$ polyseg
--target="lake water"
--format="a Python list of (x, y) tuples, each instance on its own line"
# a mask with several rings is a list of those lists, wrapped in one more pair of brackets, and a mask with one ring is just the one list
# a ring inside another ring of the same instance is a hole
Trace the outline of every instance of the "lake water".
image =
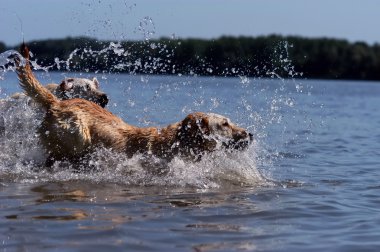
[[(247, 151), (230, 155), (223, 153), (213, 153), (197, 163), (187, 163), (177, 158), (170, 163), (170, 172), (165, 175), (154, 175), (143, 170), (139, 164), (139, 157), (129, 159), (106, 150), (100, 150), (93, 155), (92, 161), (97, 170), (80, 173), (73, 171), (70, 164), (55, 164), (53, 171), (38, 170), (46, 155), (35, 134), (40, 115), (24, 103), (3, 106), (1, 111), (3, 132), (0, 139), (0, 251), (253, 251), (378, 251), (380, 247), (380, 143), (380, 83), (347, 81), (300, 80), (195, 77), (191, 76), (144, 76), (111, 74), (97, 76), (104, 91), (108, 93), (111, 101), (107, 108), (131, 124), (141, 126), (154, 125), (161, 126), (181, 120), (191, 111), (211, 111), (225, 115), (254, 134), (256, 141)], [(0, 82), (1, 98), (19, 90), (15, 74), (11, 72), (4, 75)], [(59, 73), (38, 73), (42, 83), (59, 82), (67, 75)]]

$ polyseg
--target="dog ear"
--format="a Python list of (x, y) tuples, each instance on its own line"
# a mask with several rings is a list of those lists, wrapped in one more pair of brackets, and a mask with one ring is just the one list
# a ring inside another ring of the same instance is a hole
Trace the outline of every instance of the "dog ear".
[(69, 81), (71, 79), (64, 79), (59, 86), (59, 88), (61, 91), (65, 91), (69, 90), (73, 88), (73, 83)]
[(185, 133), (192, 135), (196, 135), (200, 133), (205, 134), (209, 134), (209, 122), (207, 118), (201, 114), (196, 113), (192, 114), (189, 114), (182, 122), (181, 132)]
[(182, 121), (180, 131), (178, 135), (179, 139), (179, 145), (180, 150), (184, 155), (188, 155), (194, 158), (194, 160), (199, 160), (203, 152), (207, 150), (212, 150), (214, 145), (214, 141), (210, 140), (205, 136), (210, 134), (209, 123), (207, 116), (204, 113), (198, 112), (190, 114)]
[(100, 84), (99, 83), (96, 77), (95, 76), (92, 80), (94, 83), (97, 89), (99, 89)]

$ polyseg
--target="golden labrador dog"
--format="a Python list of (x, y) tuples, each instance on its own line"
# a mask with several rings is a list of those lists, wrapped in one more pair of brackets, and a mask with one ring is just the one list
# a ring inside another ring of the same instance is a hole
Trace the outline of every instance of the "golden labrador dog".
[[(48, 90), (61, 100), (64, 100), (76, 98), (80, 98), (88, 100), (98, 104), (104, 108), (108, 103), (108, 98), (106, 94), (100, 90), (98, 80), (95, 78), (91, 79), (81, 78), (65, 78), (59, 85), (54, 83), (49, 84), (45, 86)], [(10, 97), (17, 100), (25, 98), (25, 93), (15, 93)]]
[[(29, 97), (46, 109), (46, 114), (39, 129), (39, 133), (42, 143), (50, 154), (48, 165), (57, 160), (64, 160), (75, 161), (81, 158), (98, 147), (110, 148), (115, 151), (125, 153), (129, 158), (138, 153), (153, 155), (168, 160), (177, 155), (195, 160), (199, 159), (202, 154), (224, 147), (235, 149), (245, 149), (252, 139), (252, 135), (242, 128), (236, 126), (227, 118), (217, 114), (197, 112), (190, 114), (183, 120), (163, 128), (140, 128), (128, 124), (118, 117), (96, 104), (83, 99), (60, 100), (47, 89), (41, 85), (34, 75), (27, 60), (18, 59), (17, 64), (17, 72), (21, 86)], [(30, 55), (27, 48), (24, 44), (21, 48), (21, 54), (26, 58)]]
[[(98, 104), (103, 107), (107, 106), (108, 100), (107, 95), (99, 89), (99, 84), (96, 78), (91, 79), (79, 78), (66, 78), (59, 85), (51, 83), (45, 86), (49, 91), (55, 95), (58, 99), (63, 100), (75, 98), (82, 98), (93, 102)], [(25, 102), (33, 107), (36, 105), (33, 101), (28, 100), (25, 93), (14, 93), (10, 98), (12, 99), (0, 99), (0, 136), (4, 135), (7, 127), (6, 122), (4, 115), (21, 107)], [(45, 113), (42, 110), (41, 113)]]

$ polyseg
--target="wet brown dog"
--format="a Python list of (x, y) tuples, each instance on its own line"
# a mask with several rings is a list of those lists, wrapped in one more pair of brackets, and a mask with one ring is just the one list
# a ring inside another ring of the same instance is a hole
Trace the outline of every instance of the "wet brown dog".
[[(81, 78), (65, 78), (60, 84), (56, 84), (52, 83), (44, 86), (59, 99), (64, 100), (75, 98), (82, 98), (93, 102), (98, 104), (104, 108), (108, 102), (108, 98), (106, 94), (100, 90), (99, 83), (96, 78), (91, 79)], [(17, 130), (15, 129), (9, 129), (6, 124), (4, 115), (10, 111), (17, 110), (17, 108), (23, 106), (24, 102), (33, 107), (36, 105), (33, 101), (28, 100), (25, 93), (14, 93), (10, 98), (12, 99), (0, 99), (0, 136), (4, 135), (7, 128), (10, 130)], [(41, 113), (45, 113), (42, 110)]]
[[(46, 114), (39, 129), (40, 137), (42, 142), (50, 154), (50, 161), (65, 160), (76, 161), (99, 146), (110, 148), (115, 151), (125, 153), (130, 157), (137, 153), (148, 154), (169, 160), (178, 155), (197, 160), (204, 152), (210, 152), (222, 147), (238, 149), (245, 149), (253, 138), (251, 134), (231, 123), (228, 118), (216, 114), (196, 112), (188, 115), (183, 121), (169, 125), (161, 129), (152, 127), (148, 128), (141, 128), (129, 125), (121, 119), (110, 112), (93, 103), (83, 99), (58, 100), (51, 92), (40, 84), (33, 74), (28, 61), (22, 63), (18, 61), (17, 71), (21, 86), (27, 95), (47, 110)], [(22, 55), (27, 58), (29, 52), (26, 46), (22, 46), (21, 51)]]
[(100, 106), (105, 107), (108, 102), (108, 98), (106, 94), (100, 90), (99, 85), (98, 79), (94, 78), (92, 80), (84, 78), (66, 78), (59, 84), (49, 84), (45, 87), (61, 100), (64, 100), (76, 98), (80, 98), (88, 100), (100, 105)]
[[(65, 78), (59, 85), (54, 83), (49, 84), (45, 86), (48, 90), (61, 100), (64, 100), (76, 98), (80, 98), (88, 100), (98, 104), (103, 107), (107, 106), (108, 100), (107, 95), (99, 89), (99, 83), (95, 77), (92, 80), (84, 78)], [(15, 93), (10, 97), (17, 100), (25, 98), (25, 93)]]

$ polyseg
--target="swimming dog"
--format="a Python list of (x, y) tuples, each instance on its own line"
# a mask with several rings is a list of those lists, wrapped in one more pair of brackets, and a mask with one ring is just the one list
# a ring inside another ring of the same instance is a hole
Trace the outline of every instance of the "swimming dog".
[[(38, 131), (41, 141), (49, 153), (47, 165), (51, 165), (54, 161), (61, 160), (77, 161), (98, 147), (105, 147), (126, 154), (129, 158), (138, 153), (152, 155), (168, 160), (177, 155), (195, 160), (199, 159), (203, 154), (220, 148), (235, 149), (241, 150), (246, 148), (252, 140), (252, 134), (234, 124), (227, 118), (218, 114), (198, 112), (189, 114), (181, 121), (162, 128), (151, 127), (145, 128), (136, 127), (128, 124), (118, 117), (96, 104), (83, 99), (76, 98), (67, 100), (60, 100), (55, 96), (36, 79), (27, 60), (21, 64), (20, 58), (17, 62), (17, 72), (21, 86), (27, 95), (47, 110)], [(22, 44), (21, 53), (27, 59), (29, 52), (26, 46)]]
[[(54, 83), (47, 84), (45, 87), (60, 100), (64, 100), (76, 98), (80, 98), (88, 100), (98, 104), (103, 107), (107, 106), (108, 100), (107, 95), (99, 89), (99, 81), (95, 78), (91, 79), (83, 78), (65, 78), (59, 85)], [(15, 93), (10, 97), (15, 100), (19, 100), (24, 98), (27, 96), (23, 93)]]

